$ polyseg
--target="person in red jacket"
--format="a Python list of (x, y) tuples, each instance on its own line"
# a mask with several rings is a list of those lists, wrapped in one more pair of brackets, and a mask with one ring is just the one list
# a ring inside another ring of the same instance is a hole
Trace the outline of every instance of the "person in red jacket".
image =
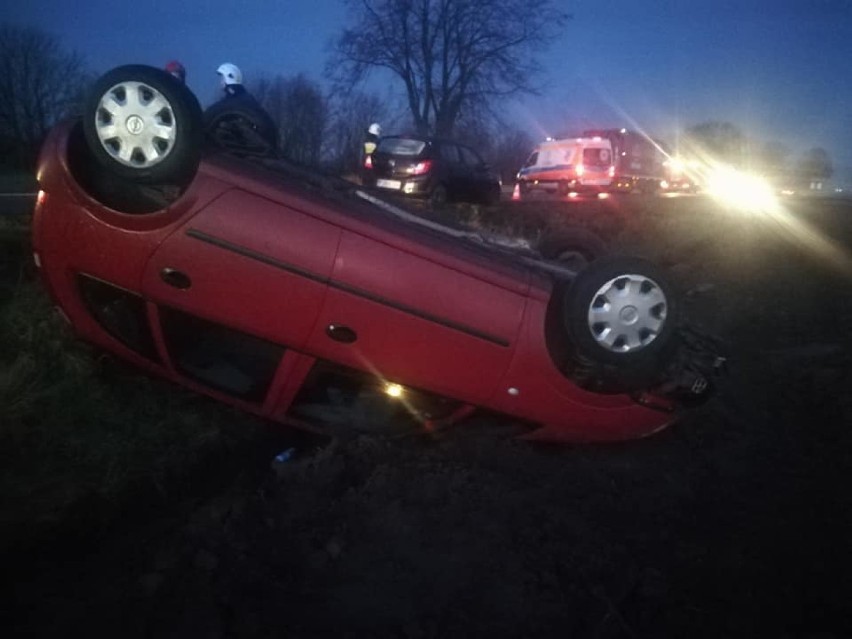
[(184, 67), (180, 62), (176, 60), (172, 60), (165, 65), (165, 71), (166, 71), (179, 80), (184, 83), (186, 82), (186, 71)]

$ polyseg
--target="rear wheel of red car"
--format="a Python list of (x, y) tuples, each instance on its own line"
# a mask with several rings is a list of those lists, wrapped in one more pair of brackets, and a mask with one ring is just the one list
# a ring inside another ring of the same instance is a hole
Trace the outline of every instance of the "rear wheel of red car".
[(598, 259), (579, 272), (562, 298), (562, 322), (569, 339), (572, 376), (585, 388), (602, 392), (624, 392), (652, 386), (657, 382), (676, 349), (678, 317), (672, 286), (663, 272), (651, 263), (639, 258), (612, 256)]
[(138, 184), (186, 186), (194, 176), (200, 160), (203, 142), (202, 111), (195, 96), (182, 82), (163, 70), (143, 65), (127, 65), (110, 70), (96, 81), (84, 107), (83, 127), (87, 145), (97, 163), (112, 176)]

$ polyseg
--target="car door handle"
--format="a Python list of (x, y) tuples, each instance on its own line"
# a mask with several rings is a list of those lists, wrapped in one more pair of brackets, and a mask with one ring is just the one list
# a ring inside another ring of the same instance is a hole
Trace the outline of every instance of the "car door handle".
[(184, 273), (178, 270), (169, 267), (165, 267), (160, 272), (161, 279), (167, 284), (173, 287), (184, 290), (190, 288), (192, 284), (191, 279)]
[(349, 327), (344, 325), (331, 324), (326, 327), (326, 332), (327, 336), (336, 341), (347, 344), (354, 343), (357, 339), (357, 333)]

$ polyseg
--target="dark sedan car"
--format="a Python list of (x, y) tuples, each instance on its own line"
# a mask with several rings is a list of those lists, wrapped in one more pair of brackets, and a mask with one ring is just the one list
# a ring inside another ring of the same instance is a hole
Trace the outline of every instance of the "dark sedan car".
[(375, 152), (370, 156), (364, 171), (366, 184), (385, 190), (410, 195), (428, 197), (435, 205), (450, 200), (490, 204), (500, 200), (501, 183), (499, 178), (472, 148), (458, 142), (427, 137), (394, 135), (382, 138)]
[(82, 118), (61, 123), (49, 134), (38, 163), (40, 191), (33, 221), (34, 259), (56, 304), (80, 336), (156, 374), (268, 418), (290, 422), (295, 408), (313, 403), (312, 387), (335, 384), (338, 390), (365, 384), (382, 389), (426, 428), (458, 422), (480, 406), (530, 427), (527, 437), (561, 441), (619, 440), (645, 436), (674, 421), (681, 399), (697, 397), (707, 388), (680, 336), (676, 301), (663, 272), (644, 260), (606, 256), (580, 268), (572, 265), (578, 251), (568, 239), (548, 252), (565, 263), (546, 261), (539, 253), (426, 221), (346, 182), (314, 174), (279, 161), (237, 159), (223, 154), (203, 154), (199, 104), (185, 86), (159, 69), (136, 65), (116, 68), (97, 81)]

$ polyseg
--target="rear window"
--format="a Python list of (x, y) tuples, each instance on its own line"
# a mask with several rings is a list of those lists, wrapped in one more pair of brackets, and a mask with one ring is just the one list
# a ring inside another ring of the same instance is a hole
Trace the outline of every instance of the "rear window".
[(404, 138), (382, 138), (378, 145), (378, 151), (394, 155), (411, 156), (417, 156), (422, 152), (426, 145), (426, 141)]
[(585, 148), (583, 151), (583, 161), (584, 165), (589, 166), (608, 167), (611, 163), (611, 151), (607, 148)]
[(483, 163), (482, 159), (471, 149), (463, 146), (459, 146), (463, 163), (469, 166), (478, 167), (482, 165)]

